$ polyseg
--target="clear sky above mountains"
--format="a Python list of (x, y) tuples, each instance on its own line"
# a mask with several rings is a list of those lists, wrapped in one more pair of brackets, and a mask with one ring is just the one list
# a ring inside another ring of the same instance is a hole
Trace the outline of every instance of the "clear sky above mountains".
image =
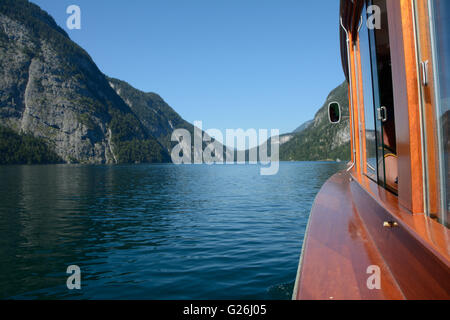
[[(135, 0), (128, 1), (85, 0), (32, 0), (52, 15), (58, 24), (66, 30), (71, 38), (88, 52), (99, 67), (106, 75), (124, 80), (140, 90), (159, 93), (186, 121), (202, 120), (204, 128), (280, 129), (282, 133), (291, 132), (303, 122), (312, 118), (331, 90), (342, 82), (344, 78), (340, 63), (338, 28), (339, 22), (339, 0), (310, 1), (298, 0)], [(81, 8), (81, 30), (67, 30), (66, 23), (68, 16), (66, 8), (73, 3)]]

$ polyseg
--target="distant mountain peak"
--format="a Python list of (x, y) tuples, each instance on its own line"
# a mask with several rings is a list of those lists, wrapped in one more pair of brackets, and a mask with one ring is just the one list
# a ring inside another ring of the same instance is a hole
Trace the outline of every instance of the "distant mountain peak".
[(299, 133), (303, 131), (309, 127), (310, 125), (314, 123), (314, 120), (309, 120), (305, 122), (293, 131), (293, 133)]

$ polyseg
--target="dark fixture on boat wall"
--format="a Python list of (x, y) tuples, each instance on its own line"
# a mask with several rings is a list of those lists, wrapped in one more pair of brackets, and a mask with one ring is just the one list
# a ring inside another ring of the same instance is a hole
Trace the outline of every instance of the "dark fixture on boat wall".
[(332, 124), (336, 124), (340, 123), (342, 119), (347, 118), (349, 118), (349, 116), (342, 116), (342, 111), (339, 102), (330, 102), (328, 106), (328, 114), (329, 122)]

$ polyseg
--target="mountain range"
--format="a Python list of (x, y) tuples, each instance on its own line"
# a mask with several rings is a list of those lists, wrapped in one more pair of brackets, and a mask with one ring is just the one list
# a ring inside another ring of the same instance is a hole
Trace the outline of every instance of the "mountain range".
[[(194, 126), (185, 120), (156, 93), (146, 93), (136, 89), (124, 81), (108, 77), (102, 73), (87, 52), (71, 40), (66, 32), (58, 26), (52, 17), (36, 5), (25, 0), (1, 0), (0, 8), (0, 164), (21, 163), (80, 163), (103, 164), (155, 162), (170, 162), (170, 152), (175, 143), (170, 140), (174, 129), (183, 128), (194, 134)], [(317, 113), (315, 119), (301, 126), (291, 134), (280, 136), (280, 160), (314, 160), (348, 158), (348, 120), (336, 126), (328, 125), (325, 108), (328, 101), (339, 100), (345, 111), (347, 102), (346, 83), (331, 92), (324, 106)]]

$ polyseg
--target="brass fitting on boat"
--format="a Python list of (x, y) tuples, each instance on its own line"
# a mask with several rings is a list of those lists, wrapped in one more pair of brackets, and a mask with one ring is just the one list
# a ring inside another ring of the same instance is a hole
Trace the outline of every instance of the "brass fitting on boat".
[(397, 222), (393, 221), (386, 221), (383, 223), (383, 227), (390, 228), (397, 227), (399, 226)]

